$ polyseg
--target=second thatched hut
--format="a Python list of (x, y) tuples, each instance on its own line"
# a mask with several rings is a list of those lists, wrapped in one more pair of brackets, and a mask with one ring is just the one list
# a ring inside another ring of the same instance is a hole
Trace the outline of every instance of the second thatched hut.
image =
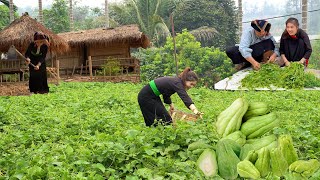
[(108, 66), (111, 68), (110, 61), (115, 62), (122, 72), (125, 71), (132, 71), (134, 74), (139, 75), (139, 60), (131, 56), (131, 48), (147, 48), (150, 44), (148, 37), (140, 31), (138, 25), (128, 25), (114, 28), (102, 28), (63, 33), (57, 34), (67, 41), (70, 47), (70, 51), (59, 57), (61, 63), (60, 66), (67, 73), (73, 73), (77, 70), (86, 70), (86, 72), (91, 71), (91, 76), (95, 74), (96, 70)]

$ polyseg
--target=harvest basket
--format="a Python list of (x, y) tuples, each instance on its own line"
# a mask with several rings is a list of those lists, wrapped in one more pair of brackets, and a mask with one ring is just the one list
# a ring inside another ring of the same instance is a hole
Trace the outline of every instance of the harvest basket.
[(173, 122), (175, 122), (179, 120), (189, 121), (193, 121), (196, 122), (199, 117), (199, 116), (196, 115), (191, 113), (187, 113), (179, 110), (175, 110), (171, 112), (169, 111), (172, 118)]

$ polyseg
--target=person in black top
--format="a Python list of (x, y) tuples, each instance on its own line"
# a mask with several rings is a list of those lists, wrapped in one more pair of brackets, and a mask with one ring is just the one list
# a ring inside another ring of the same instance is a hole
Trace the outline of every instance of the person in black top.
[(187, 90), (195, 86), (198, 80), (198, 76), (188, 67), (177, 77), (161, 77), (151, 81), (150, 83), (142, 88), (138, 95), (138, 102), (144, 118), (146, 126), (157, 125), (155, 120), (160, 121), (165, 124), (172, 124), (172, 119), (161, 100), (160, 96), (162, 93), (164, 103), (170, 105), (170, 111), (174, 111), (174, 106), (171, 100), (170, 96), (177, 92), (177, 93), (186, 106), (196, 114), (200, 116), (200, 113), (195, 106), (193, 102), (189, 96), (186, 91)]
[(45, 60), (47, 53), (49, 45), (49, 39), (44, 33), (40, 32), (36, 32), (34, 35), (34, 42), (31, 42), (28, 47), (27, 52), (26, 50), (25, 57), (27, 58), (26, 62), (29, 66), (29, 71), (30, 75), (29, 80), (29, 89), (31, 93), (39, 93), (43, 94), (49, 92), (49, 86), (48, 88), (46, 69), (46, 64)]
[(290, 17), (286, 22), (286, 28), (281, 37), (280, 42), (280, 49), (281, 59), (277, 59), (277, 63), (281, 66), (286, 65), (284, 66), (289, 66), (291, 61), (292, 62), (298, 62), (302, 64), (308, 65), (308, 61), (311, 55), (312, 51), (312, 49), (308, 35), (306, 32), (299, 28), (299, 24), (298, 19)]

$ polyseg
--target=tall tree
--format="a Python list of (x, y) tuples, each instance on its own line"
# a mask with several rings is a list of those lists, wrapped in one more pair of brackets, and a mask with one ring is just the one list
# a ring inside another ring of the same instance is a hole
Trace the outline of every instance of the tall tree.
[(172, 12), (173, 8), (176, 5), (175, 0), (125, 0), (123, 4), (117, 4), (112, 7), (112, 15), (116, 21), (122, 24), (138, 24), (143, 32), (152, 39), (154, 43), (158, 44), (165, 41), (165, 37), (171, 34), (168, 27), (169, 23), (169, 17)]
[(69, 0), (69, 12), (70, 26), (70, 30), (73, 31), (74, 29), (74, 25), (73, 10), (73, 4), (72, 0)]
[(242, 23), (243, 15), (242, 4), (242, 0), (238, 0), (238, 19), (239, 31), (238, 35), (239, 33), (239, 40), (242, 34)]
[[(7, 0), (0, 0), (1, 4), (2, 3), (9, 8), (10, 4), (11, 3)], [(16, 4), (15, 6), (13, 2), (13, 7), (15, 12), (16, 12), (18, 8), (17, 8)]]
[(9, 3), (10, 17), (10, 22), (14, 21), (14, 13), (13, 4), (13, 0), (10, 0)]
[[(18, 8), (16, 7), (18, 6), (14, 5), (12, 0), (8, 1), (9, 0), (0, 0), (0, 3), (2, 3), (5, 5), (0, 5), (0, 30), (7, 26), (8, 25), (15, 19), (13, 18), (18, 16), (16, 12)], [(10, 5), (12, 6), (11, 9), (12, 9), (10, 12)], [(13, 16), (15, 17), (12, 17)]]
[(198, 37), (208, 37), (204, 39), (196, 38), (201, 41), (202, 45), (207, 46), (211, 46), (218, 47), (224, 50), (228, 46), (233, 46), (237, 42), (237, 38), (238, 27), (235, 4), (233, 0), (200, 0), (196, 1), (190, 0), (185, 0), (184, 3), (180, 3), (177, 7), (175, 11), (175, 24), (177, 31), (182, 31), (182, 29), (186, 28), (189, 30), (195, 30), (202, 27), (206, 27), (205, 29), (212, 31), (199, 31), (197, 30), (200, 35), (192, 34)]
[(43, 15), (42, 4), (42, 0), (38, 0), (39, 13), (38, 18), (39, 18), (39, 22), (43, 24)]
[(68, 10), (68, 2), (65, 0), (54, 0), (51, 9), (46, 9), (42, 12), (44, 12), (44, 22), (45, 26), (53, 31), (53, 32), (58, 33), (63, 32), (67, 32), (70, 30), (70, 26)]
[(307, 31), (307, 27), (308, 15), (308, 0), (301, 0), (302, 2), (302, 10), (301, 8), (302, 14), (302, 20), (301, 24), (302, 24), (301, 28), (305, 31)]
[(0, 30), (1, 30), (7, 26), (8, 24), (9, 26), (10, 20), (9, 13), (9, 9), (8, 7), (4, 5), (0, 5)]
[(8, 0), (10, 1), (6, 0), (0, 0), (1, 4), (2, 3), (9, 8), (10, 12), (9, 10), (10, 17), (9, 15), (10, 19), (10, 21), (11, 23), (14, 19), (14, 12), (16, 12), (18, 8), (16, 8), (18, 7), (14, 5), (13, 0)]
[(106, 24), (106, 28), (110, 27), (109, 26), (109, 13), (108, 0), (105, 0), (105, 12)]

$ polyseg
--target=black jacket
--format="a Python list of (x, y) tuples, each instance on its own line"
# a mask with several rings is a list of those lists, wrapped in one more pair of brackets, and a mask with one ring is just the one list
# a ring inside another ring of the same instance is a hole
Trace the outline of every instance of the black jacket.
[[(31, 42), (25, 54), (25, 57), (30, 59), (32, 64), (36, 65), (40, 62), (41, 63), (40, 70), (42, 69), (44, 70), (46, 69), (46, 65), (45, 60), (47, 54), (48, 48), (48, 46), (43, 44), (40, 48), (40, 51), (37, 55), (37, 47), (36, 47), (34, 42)], [(35, 69), (30, 65), (29, 64), (30, 70), (31, 70)]]
[(186, 106), (187, 107), (189, 108), (190, 105), (194, 103), (193, 102), (187, 93), (184, 87), (182, 80), (178, 77), (161, 77), (154, 80), (157, 87), (159, 91), (163, 96), (164, 103), (169, 104), (173, 103), (172, 102), (170, 96), (175, 93), (177, 92), (177, 93)]
[(298, 31), (296, 35), (296, 38), (293, 38), (286, 33), (283, 33), (280, 40), (280, 48), (279, 50), (281, 55), (284, 54), (289, 61), (299, 61), (303, 58), (308, 59), (310, 58), (312, 51), (312, 49), (310, 41), (308, 36), (306, 32), (305, 33), (302, 29), (298, 29)]

